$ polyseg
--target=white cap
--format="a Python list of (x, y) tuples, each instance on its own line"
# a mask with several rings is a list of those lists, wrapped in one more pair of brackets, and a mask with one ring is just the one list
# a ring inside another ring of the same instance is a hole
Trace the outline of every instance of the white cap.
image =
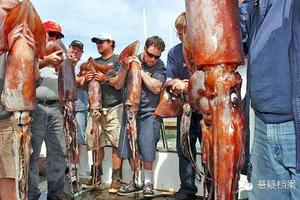
[(106, 33), (101, 33), (100, 35), (96, 36), (91, 39), (92, 42), (97, 43), (100, 41), (103, 41), (108, 40), (113, 41), (114, 40), (112, 36), (110, 34)]

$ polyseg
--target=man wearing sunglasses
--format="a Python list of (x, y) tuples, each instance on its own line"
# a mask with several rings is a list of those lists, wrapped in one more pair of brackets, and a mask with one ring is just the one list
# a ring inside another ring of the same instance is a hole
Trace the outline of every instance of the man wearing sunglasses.
[[(154, 119), (152, 115), (157, 107), (159, 101), (161, 89), (166, 79), (165, 70), (165, 66), (163, 62), (160, 58), (162, 52), (164, 51), (165, 47), (164, 41), (159, 36), (152, 36), (147, 39), (144, 48), (143, 53), (132, 59), (131, 62), (136, 62), (141, 64), (142, 92), (141, 94), (140, 105), (136, 120), (137, 128), (137, 141), (139, 149), (139, 154), (143, 164), (144, 172), (144, 183), (139, 176), (137, 183), (133, 180), (129, 183), (121, 187), (117, 194), (122, 195), (128, 195), (136, 193), (143, 192), (145, 197), (150, 197), (154, 195), (153, 186), (153, 162), (155, 159), (155, 154), (157, 143), (160, 137), (160, 125), (162, 121), (159, 119)], [(129, 158), (132, 156), (126, 132), (126, 113), (124, 113), (122, 122), (119, 145), (119, 156), (123, 158)]]
[[(103, 65), (108, 65), (114, 68), (114, 72), (109, 72), (105, 74), (108, 77), (106, 82), (102, 83), (101, 87), (102, 101), (102, 106), (100, 119), (100, 123), (102, 132), (100, 134), (100, 164), (97, 168), (99, 177), (97, 177), (99, 185), (101, 183), (102, 167), (102, 162), (104, 158), (104, 147), (107, 143), (107, 141), (110, 141), (112, 148), (112, 166), (113, 164), (112, 181), (110, 185), (109, 193), (116, 193), (119, 189), (121, 185), (122, 173), (122, 160), (118, 157), (117, 153), (120, 130), (120, 126), (122, 117), (123, 109), (123, 88), (116, 85), (115, 81), (119, 75), (126, 77), (126, 70), (120, 67), (118, 60), (118, 55), (114, 53), (115, 41), (111, 35), (107, 33), (103, 33), (99, 35), (92, 38), (91, 41), (96, 44), (97, 49), (101, 57), (95, 59), (96, 63)], [(85, 76), (85, 80), (88, 82), (94, 79), (101, 81), (104, 74), (100, 72), (96, 73), (87, 73)], [(82, 185), (83, 188), (90, 188), (92, 185), (92, 178), (89, 181)], [(90, 132), (92, 127), (91, 125), (92, 121), (91, 116), (88, 121), (87, 132), (88, 134)], [(95, 170), (92, 165), (91, 170)]]
[[(32, 114), (33, 119), (31, 128), (32, 132), (32, 137), (31, 139), (33, 152), (30, 159), (29, 182), (28, 194), (30, 199), (34, 200), (38, 199), (41, 193), (38, 186), (39, 184), (39, 157), (43, 141), (45, 141), (47, 154), (47, 164), (46, 168), (47, 184), (47, 199), (63, 199), (66, 194), (64, 193), (65, 177), (65, 170), (67, 166), (66, 159), (65, 138), (63, 126), (63, 121), (62, 106), (58, 99), (58, 75), (55, 68), (63, 61), (62, 50), (57, 51), (44, 57), (44, 59), (39, 61), (40, 73), (41, 78), (38, 82), (38, 86), (36, 92), (36, 98), (37, 100), (36, 109)], [(46, 21), (43, 25), (48, 34), (48, 41), (57, 40), (63, 37), (62, 31), (60, 25), (52, 21)], [(59, 37), (49, 35), (54, 31)]]

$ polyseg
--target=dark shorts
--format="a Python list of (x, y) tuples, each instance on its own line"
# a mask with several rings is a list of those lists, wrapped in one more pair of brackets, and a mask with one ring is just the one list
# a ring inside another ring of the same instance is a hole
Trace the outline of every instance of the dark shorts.
[[(154, 161), (155, 159), (156, 146), (160, 138), (160, 124), (163, 121), (156, 119), (153, 118), (152, 115), (147, 115), (149, 116), (137, 117), (137, 137), (139, 153), (140, 158), (144, 161)], [(125, 124), (126, 114), (124, 111), (122, 122), (119, 141), (118, 152), (119, 156), (123, 158), (128, 158), (132, 157), (132, 155), (128, 140), (125, 129)]]

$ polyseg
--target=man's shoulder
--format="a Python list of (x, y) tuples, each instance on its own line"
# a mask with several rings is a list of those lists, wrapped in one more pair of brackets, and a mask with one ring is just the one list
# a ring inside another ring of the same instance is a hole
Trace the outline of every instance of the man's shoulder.
[(182, 43), (180, 43), (176, 45), (169, 50), (169, 54), (172, 53), (182, 52)]
[(166, 68), (164, 63), (160, 58), (155, 65), (156, 65), (156, 68), (161, 69), (165, 69)]

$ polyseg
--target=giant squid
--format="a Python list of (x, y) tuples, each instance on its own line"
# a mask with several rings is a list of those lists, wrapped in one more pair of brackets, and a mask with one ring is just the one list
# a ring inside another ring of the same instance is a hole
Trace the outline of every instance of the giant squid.
[[(28, 179), (29, 161), (32, 151), (30, 139), (31, 138), (30, 125), (32, 119), (29, 114), (31, 111), (35, 110), (36, 102), (36, 81), (38, 77), (38, 58), (44, 58), (46, 39), (46, 33), (42, 25), (42, 22), (33, 6), (28, 0), (24, 0), (13, 8), (9, 12), (1, 26), (1, 34), (7, 43), (9, 33), (10, 33), (20, 26), (23, 26), (23, 30), (20, 36), (14, 40), (13, 44), (0, 44), (0, 50), (2, 50), (4, 46), (8, 47), (8, 52), (7, 61), (5, 67), (4, 83), (1, 98), (2, 103), (7, 111), (13, 112), (11, 119), (11, 123), (13, 127), (13, 147), (15, 168), (16, 176), (15, 180), (16, 184), (16, 198), (24, 200), (28, 199)], [(25, 37), (29, 34), (35, 40), (35, 48), (29, 45)]]
[[(77, 173), (77, 166), (76, 166), (79, 162), (79, 156), (77, 138), (77, 127), (75, 113), (75, 102), (77, 99), (77, 88), (75, 80), (75, 73), (73, 65), (66, 48), (64, 44), (63, 44), (61, 40), (57, 40), (55, 41), (49, 41), (46, 46), (46, 50), (45, 54), (48, 55), (56, 51), (62, 50), (62, 54), (63, 60), (58, 66), (54, 66), (57, 71), (58, 75), (58, 98), (63, 106), (63, 110), (64, 128), (65, 138), (67, 157), (67, 163), (70, 171), (71, 164), (75, 165), (75, 172), (76, 178), (78, 178)], [(71, 178), (71, 174), (69, 171), (68, 178), (71, 192), (73, 193), (73, 190)], [(77, 180), (77, 189), (80, 188), (78, 184), (79, 180)]]
[[(132, 154), (133, 166), (134, 170), (133, 179), (136, 183), (139, 176), (140, 176), (139, 171), (141, 165), (141, 161), (138, 156), (137, 133), (136, 118), (140, 103), (141, 95), (141, 87), (142, 83), (141, 74), (141, 69), (140, 65), (136, 62), (131, 62), (127, 78), (127, 95), (125, 98), (126, 125), (126, 132)], [(131, 56), (135, 56), (138, 50), (139, 46), (139, 41), (135, 41), (127, 46), (121, 53), (119, 57), (121, 65), (127, 58)]]
[(209, 194), (209, 200), (214, 194), (214, 199), (223, 200), (232, 200), (236, 198), (239, 174), (244, 162), (244, 137), (245, 121), (241, 106), (241, 97), (240, 92), (242, 80), (236, 69), (244, 61), (237, 15), (238, 4), (236, 0), (186, 0), (186, 24), (184, 36), (184, 54), (191, 73), (193, 73), (189, 80), (188, 91), (188, 100), (193, 110), (200, 112), (204, 116), (201, 122), (202, 132), (202, 144), (201, 148), (202, 156), (202, 160), (206, 169), (206, 178), (209, 174), (212, 178), (213, 186)]
[[(100, 165), (100, 135), (101, 131), (100, 120), (102, 106), (101, 89), (101, 82), (93, 78), (88, 84), (89, 107), (90, 113), (92, 120), (92, 127), (91, 132), (86, 134), (90, 134), (92, 139), (92, 143), (87, 145), (92, 149), (92, 159), (93, 163), (92, 178), (92, 185), (96, 184), (98, 175), (98, 170), (95, 169)], [(91, 72), (92, 73), (105, 73), (115, 70), (110, 66), (97, 64), (94, 59), (90, 57), (87, 62), (83, 63), (80, 68), (80, 75), (83, 76), (87, 73)], [(104, 81), (106, 77), (102, 76)]]

